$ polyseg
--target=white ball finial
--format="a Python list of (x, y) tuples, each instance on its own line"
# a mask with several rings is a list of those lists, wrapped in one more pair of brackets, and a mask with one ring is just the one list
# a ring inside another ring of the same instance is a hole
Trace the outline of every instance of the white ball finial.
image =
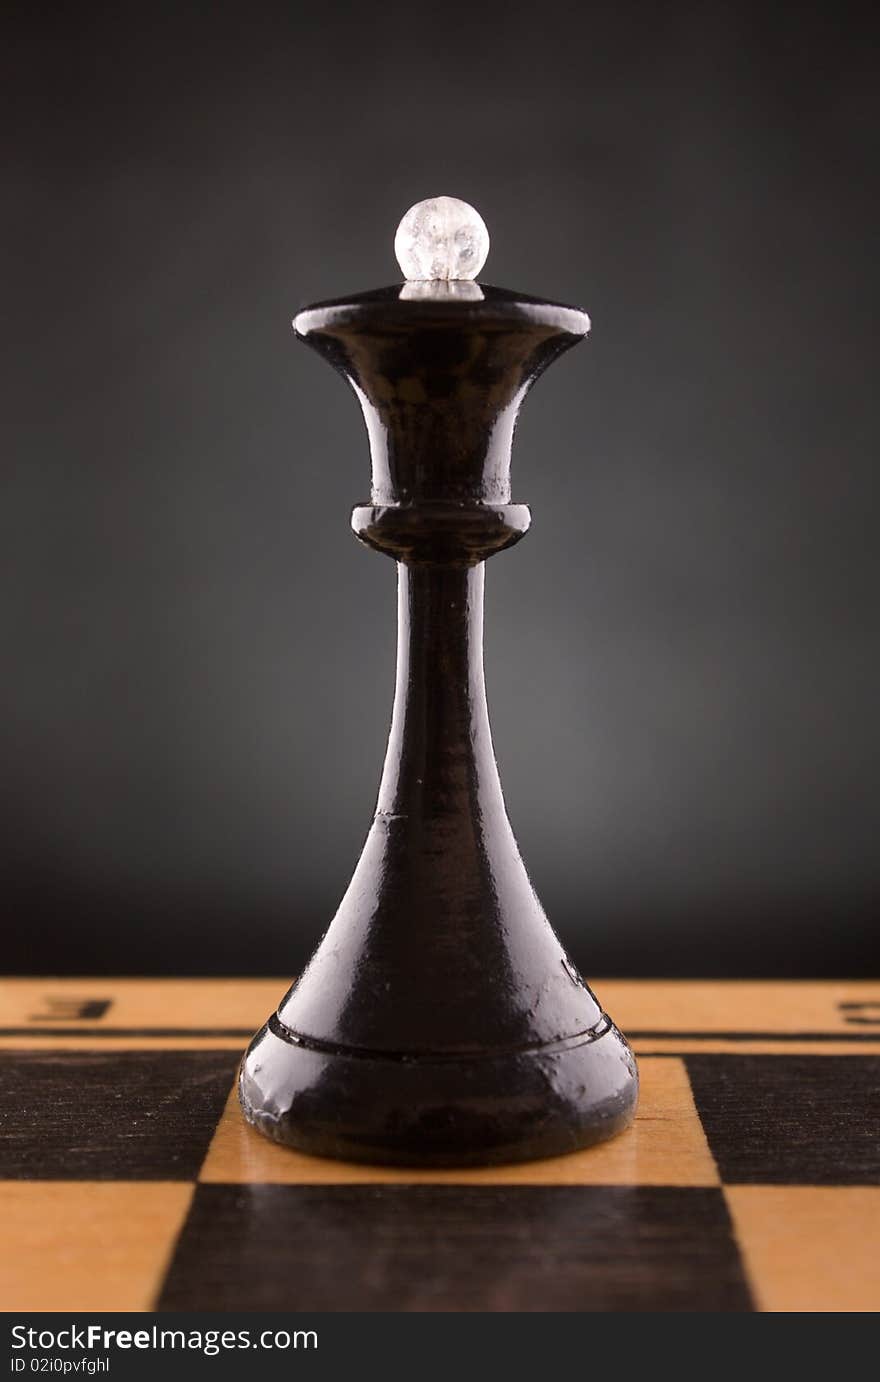
[(475, 279), (485, 263), (489, 249), (489, 234), (483, 219), (475, 209), (464, 201), (446, 195), (422, 201), (411, 207), (400, 222), (394, 241), (395, 255), (407, 281), (458, 281)]

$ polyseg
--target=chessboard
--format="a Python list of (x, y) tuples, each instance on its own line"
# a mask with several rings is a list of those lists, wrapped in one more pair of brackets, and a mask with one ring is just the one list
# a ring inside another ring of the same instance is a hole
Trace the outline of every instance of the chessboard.
[(638, 1053), (641, 1101), (634, 1129), (605, 1144), (550, 1160), (484, 1169), (420, 1171), (317, 1160), (264, 1140), (239, 1116), (234, 1085), (241, 1051), (288, 986), (284, 980), (10, 979), (0, 985), (0, 1216), (5, 1232), (0, 1291), (5, 1311), (161, 1311), (190, 1310), (379, 1311), (858, 1312), (880, 1309), (880, 1124), (880, 982), (602, 981), (595, 988)]

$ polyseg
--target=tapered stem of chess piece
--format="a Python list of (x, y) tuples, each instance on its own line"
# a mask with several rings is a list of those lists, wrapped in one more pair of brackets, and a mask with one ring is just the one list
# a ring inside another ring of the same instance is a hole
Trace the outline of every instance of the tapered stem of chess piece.
[(295, 319), (296, 334), (346, 376), (360, 398), (370, 438), (373, 486), (369, 502), (354, 509), (352, 525), (359, 538), (398, 561), (398, 668), (391, 731), (375, 816), (348, 891), (309, 964), (249, 1048), (241, 1065), (240, 1096), (245, 1116), (264, 1134), (309, 1153), (382, 1163), (439, 1166), (498, 1163), (564, 1153), (610, 1137), (632, 1121), (638, 1078), (631, 1050), (576, 970), (556, 936), (532, 888), (507, 817), (492, 745), (484, 687), (482, 641), (485, 560), (525, 534), (530, 511), (510, 499), (510, 448), (518, 409), (529, 387), (552, 360), (584, 337), (590, 322), (579, 310), (474, 283), (489, 243), (481, 219), (464, 204), (441, 198), (412, 209), (396, 241), (407, 284), (305, 309)]

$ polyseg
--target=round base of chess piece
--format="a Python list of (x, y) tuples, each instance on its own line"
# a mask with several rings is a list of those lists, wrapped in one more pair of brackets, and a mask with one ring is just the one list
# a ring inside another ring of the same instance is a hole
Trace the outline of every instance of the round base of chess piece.
[(604, 1015), (593, 1029), (568, 1040), (531, 1049), (464, 1053), (458, 1058), (429, 1055), (383, 1055), (356, 1050), (318, 1049), (293, 1036), (274, 1015), (252, 1043), (240, 1073), (240, 1100), (247, 1119), (269, 1138), (310, 1154), (369, 1163), (438, 1167), (501, 1164), (559, 1155), (603, 1141), (628, 1127), (635, 1113), (638, 1084), (633, 1053), (612, 1022)]

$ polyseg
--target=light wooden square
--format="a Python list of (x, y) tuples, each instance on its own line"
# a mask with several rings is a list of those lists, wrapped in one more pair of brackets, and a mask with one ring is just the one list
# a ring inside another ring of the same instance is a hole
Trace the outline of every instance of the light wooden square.
[(407, 1168), (366, 1166), (311, 1157), (268, 1141), (245, 1123), (233, 1089), (198, 1178), (203, 1182), (305, 1184), (398, 1183), (711, 1186), (720, 1182), (694, 1103), (684, 1063), (678, 1058), (654, 1057), (640, 1061), (641, 1091), (635, 1127), (605, 1144), (561, 1157), (499, 1167), (452, 1170), (420, 1170)]
[(194, 1189), (192, 1183), (0, 1181), (0, 1218), (4, 1232), (4, 1250), (0, 1258), (0, 1297), (5, 1311), (146, 1311), (152, 1309), (178, 1235), (182, 1227)]
[(880, 1259), (877, 1240), (880, 1235), (880, 1187), (726, 1185), (724, 1192), (731, 1214), (737, 1239), (759, 1308), (768, 1312), (874, 1312), (880, 1309)]

